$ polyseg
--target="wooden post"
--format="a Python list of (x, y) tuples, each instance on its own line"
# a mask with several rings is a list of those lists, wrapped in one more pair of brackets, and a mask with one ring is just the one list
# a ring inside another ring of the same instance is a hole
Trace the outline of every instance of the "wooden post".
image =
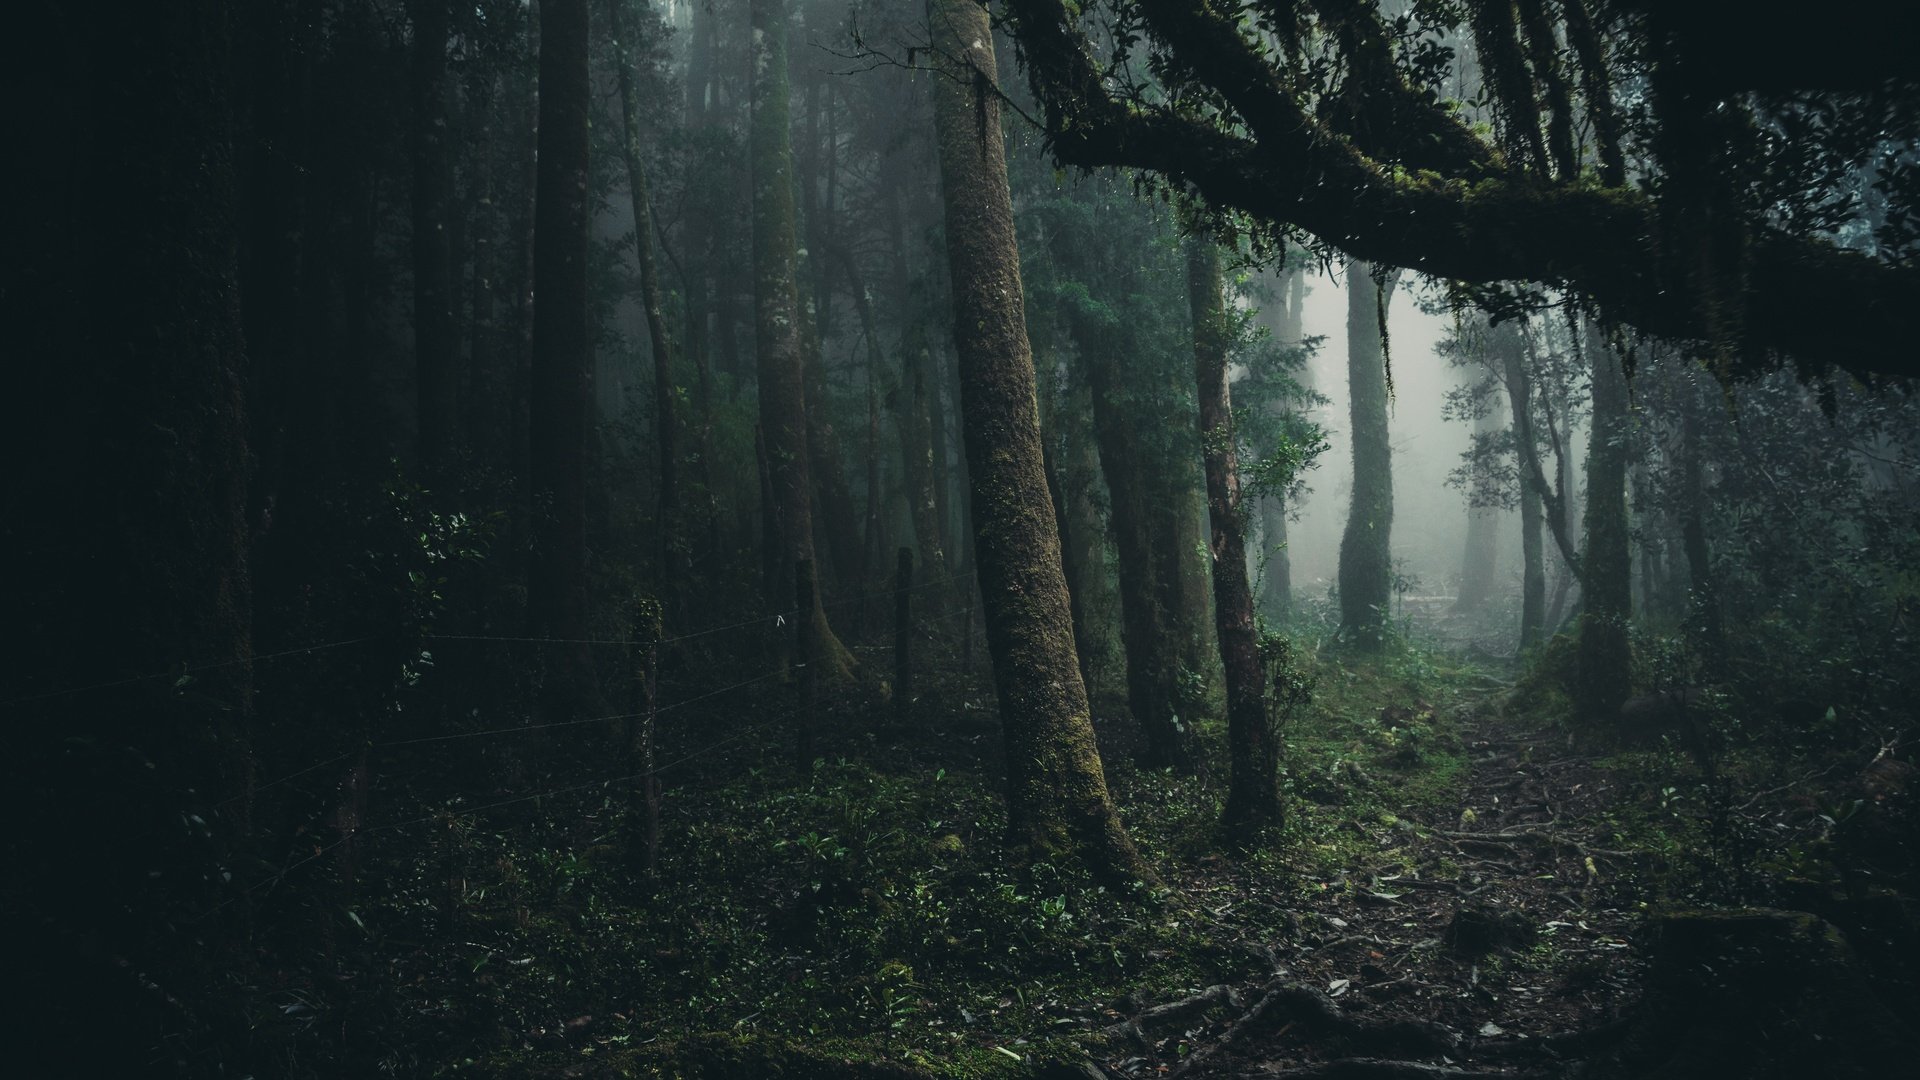
[(802, 777), (810, 776), (814, 753), (814, 716), (817, 687), (817, 628), (813, 619), (815, 579), (814, 562), (808, 559), (800, 559), (795, 563), (795, 600), (796, 660), (799, 666), (800, 709), (798, 720), (797, 745), (798, 770)]
[[(976, 612), (970, 600), (963, 617), (964, 628), (963, 633), (961, 668), (964, 676), (971, 676), (973, 653), (974, 625)], [(971, 588), (971, 579), (967, 583)]]
[(913, 554), (910, 548), (902, 547), (898, 550), (895, 591), (894, 642), (895, 672), (893, 697), (895, 718), (901, 722), (907, 721), (911, 713), (912, 678), (911, 655), (911, 596), (913, 565)]
[(662, 605), (654, 598), (642, 597), (636, 601), (632, 639), (635, 691), (634, 707), (627, 721), (625, 746), (629, 776), (628, 837), (629, 859), (645, 872), (652, 873), (658, 862), (660, 790), (655, 768), (655, 744), (657, 709), (658, 648), (663, 632)]

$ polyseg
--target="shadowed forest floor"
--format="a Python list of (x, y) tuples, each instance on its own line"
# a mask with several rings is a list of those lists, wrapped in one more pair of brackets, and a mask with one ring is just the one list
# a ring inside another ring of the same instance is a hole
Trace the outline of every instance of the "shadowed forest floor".
[[(1000, 846), (999, 727), (982, 656), (969, 673), (953, 640), (935, 640), (910, 722), (863, 688), (826, 702), (812, 778), (801, 782), (792, 761), (794, 690), (768, 678), (661, 720), (664, 848), (657, 876), (637, 875), (621, 858), (614, 827), (622, 797), (593, 757), (554, 740), (539, 765), (502, 757), (494, 773), (534, 769), (556, 794), (539, 800), (441, 790), (434, 778), (473, 772), (457, 742), (374, 761), (377, 818), (421, 823), (299, 866), (259, 899), (264, 923), (289, 929), (262, 952), (276, 981), (257, 988), (255, 1029), (297, 1068), (500, 1076), (1373, 1076), (1564, 1075), (1570, 1062), (1613, 1053), (1611, 1075), (1651, 1074), (1671, 1034), (1642, 1032), (1651, 924), (1700, 903), (1750, 903), (1759, 869), (1807, 872), (1835, 831), (1816, 796), (1866, 763), (1725, 752), (1710, 765), (1739, 784), (1714, 786), (1675, 738), (1627, 748), (1570, 727), (1552, 677), (1555, 649), (1518, 688), (1509, 667), (1402, 644), (1373, 659), (1326, 652), (1314, 657), (1315, 703), (1287, 726), (1289, 824), (1243, 857), (1222, 856), (1215, 830), (1222, 784), (1131, 768), (1135, 729), (1103, 693), (1097, 721), (1116, 799), (1171, 892), (1124, 898), (1050, 865), (1011, 866)], [(1911, 965), (1894, 958), (1877, 975), (1890, 1001), (1912, 1000)], [(676, 675), (688, 696), (718, 682), (689, 658)], [(1911, 951), (1913, 923), (1902, 914), (1881, 928)]]

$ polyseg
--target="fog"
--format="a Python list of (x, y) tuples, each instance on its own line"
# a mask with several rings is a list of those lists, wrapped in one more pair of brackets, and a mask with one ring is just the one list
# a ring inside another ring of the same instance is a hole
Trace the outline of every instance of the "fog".
[[(1418, 301), (1425, 286), (1419, 279), (1403, 277), (1389, 307), (1389, 342), (1394, 393), (1390, 408), (1394, 495), (1393, 553), (1399, 573), (1415, 582), (1408, 595), (1452, 595), (1460, 577), (1468, 515), (1465, 492), (1446, 483), (1470, 443), (1471, 425), (1442, 416), (1447, 393), (1473, 377), (1438, 354), (1438, 345), (1452, 329), (1451, 316), (1424, 313)], [(1301, 598), (1324, 598), (1334, 583), (1351, 489), (1352, 466), (1348, 427), (1346, 273), (1336, 266), (1330, 275), (1318, 270), (1308, 278), (1303, 319), (1303, 334), (1324, 338), (1309, 367), (1312, 388), (1329, 400), (1315, 415), (1328, 434), (1329, 447), (1307, 478), (1311, 492), (1298, 501), (1297, 518), (1289, 534), (1294, 589)], [(1504, 592), (1518, 587), (1517, 513), (1498, 514), (1498, 578)]]

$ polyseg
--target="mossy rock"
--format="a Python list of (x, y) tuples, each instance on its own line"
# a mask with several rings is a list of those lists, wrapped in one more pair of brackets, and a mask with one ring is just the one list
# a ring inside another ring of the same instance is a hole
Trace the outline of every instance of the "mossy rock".
[(1920, 1051), (1913, 1029), (1876, 996), (1865, 968), (1839, 929), (1812, 913), (1763, 909), (1682, 911), (1655, 918), (1644, 932), (1650, 963), (1647, 995), (1619, 1047), (1581, 1069), (1583, 1077), (1688, 1078), (1706, 1076), (1768, 1080), (1804, 1077), (1872, 1077), (1903, 1074)]

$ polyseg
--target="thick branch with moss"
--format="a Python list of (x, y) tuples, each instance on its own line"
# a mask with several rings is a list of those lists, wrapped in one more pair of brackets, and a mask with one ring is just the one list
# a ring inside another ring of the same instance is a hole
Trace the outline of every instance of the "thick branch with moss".
[[(1121, 98), (1108, 86), (1070, 7), (1061, 0), (1008, 0), (1007, 14), (1049, 129), (1050, 146), (1060, 162), (1085, 167), (1115, 166), (1147, 169), (1191, 190), (1213, 206), (1238, 210), (1269, 223), (1297, 226), (1358, 257), (1469, 283), (1523, 280), (1554, 284), (1587, 296), (1614, 317), (1657, 335), (1686, 340), (1715, 336), (1691, 287), (1686, 252), (1670, 250), (1655, 197), (1637, 189), (1591, 186), (1574, 178), (1553, 182), (1512, 168), (1489, 166), (1485, 178), (1388, 166), (1312, 115), (1234, 14), (1203, 0), (1144, 0), (1138, 5), (1148, 32), (1183, 63), (1183, 71), (1219, 94), (1230, 114)], [(1860, 375), (1920, 374), (1920, 361), (1885, 344), (1907, 334), (1907, 312), (1920, 308), (1920, 274), (1826, 242), (1754, 224), (1746, 336), (1768, 352), (1790, 354), (1805, 363), (1833, 363)]]

